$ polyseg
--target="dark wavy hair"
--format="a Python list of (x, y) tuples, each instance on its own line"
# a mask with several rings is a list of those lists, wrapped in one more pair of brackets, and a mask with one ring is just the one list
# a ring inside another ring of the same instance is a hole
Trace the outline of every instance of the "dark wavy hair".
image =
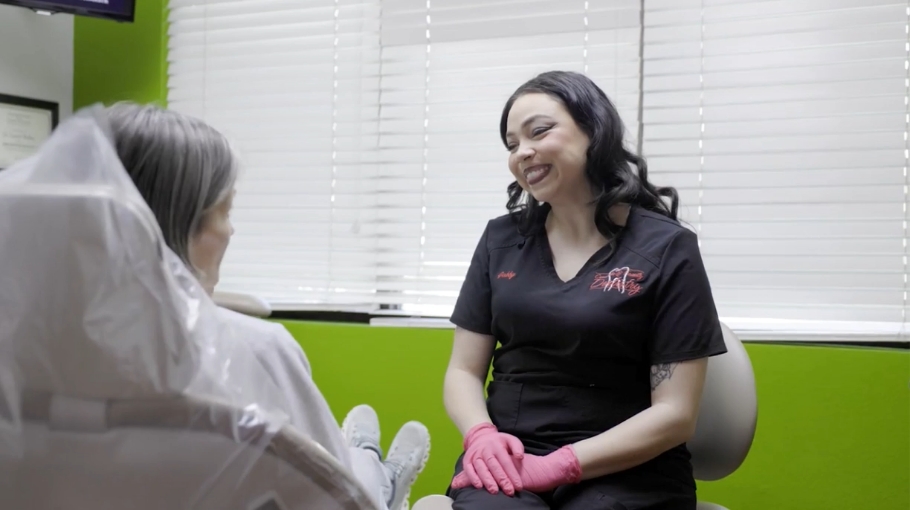
[[(594, 194), (595, 212), (595, 223), (599, 231), (612, 243), (622, 228), (609, 218), (608, 212), (613, 204), (629, 203), (677, 220), (678, 194), (673, 187), (656, 187), (648, 181), (646, 161), (626, 148), (623, 143), (625, 128), (615, 107), (603, 91), (588, 77), (577, 72), (551, 71), (540, 74), (519, 87), (507, 101), (501, 115), (500, 132), (503, 143), (507, 145), (506, 136), (508, 115), (515, 101), (523, 95), (531, 93), (544, 93), (560, 101), (582, 131), (586, 133), (590, 141), (587, 151), (585, 174)], [(507, 208), (523, 235), (528, 235), (540, 228), (550, 209), (550, 205), (540, 203), (522, 189), (517, 181), (509, 185)]]

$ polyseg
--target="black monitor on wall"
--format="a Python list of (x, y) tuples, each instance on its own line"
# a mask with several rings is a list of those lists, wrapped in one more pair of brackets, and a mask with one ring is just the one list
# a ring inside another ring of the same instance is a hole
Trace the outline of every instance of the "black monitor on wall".
[(102, 18), (125, 22), (134, 22), (135, 0), (0, 0), (0, 4), (7, 4), (31, 9), (35, 11), (53, 13), (59, 12), (85, 16)]

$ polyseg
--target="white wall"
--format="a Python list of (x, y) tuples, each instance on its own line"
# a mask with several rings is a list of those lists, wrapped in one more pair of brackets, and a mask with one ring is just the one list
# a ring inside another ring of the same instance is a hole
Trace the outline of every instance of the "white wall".
[(59, 103), (61, 120), (72, 112), (73, 81), (73, 16), (66, 14), (56, 14), (52, 16), (39, 15), (27, 9), (0, 4), (0, 93), (26, 97)]

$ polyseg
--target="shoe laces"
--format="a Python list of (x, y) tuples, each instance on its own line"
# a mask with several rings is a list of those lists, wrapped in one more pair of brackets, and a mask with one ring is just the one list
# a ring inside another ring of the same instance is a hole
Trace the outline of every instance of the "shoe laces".
[(388, 470), (392, 472), (395, 482), (399, 479), (403, 473), (405, 469), (405, 465), (402, 463), (395, 460), (389, 460), (387, 459), (384, 464)]
[[(386, 504), (391, 505), (395, 500), (398, 495), (399, 490), (401, 489), (400, 484), (403, 481), (401, 477), (405, 469), (405, 465), (396, 461), (385, 461), (384, 464), (393, 475), (390, 481), (391, 489)], [(390, 507), (389, 510), (409, 510), (410, 507), (408, 499), (410, 492), (410, 487), (406, 493), (400, 508), (394, 509)]]

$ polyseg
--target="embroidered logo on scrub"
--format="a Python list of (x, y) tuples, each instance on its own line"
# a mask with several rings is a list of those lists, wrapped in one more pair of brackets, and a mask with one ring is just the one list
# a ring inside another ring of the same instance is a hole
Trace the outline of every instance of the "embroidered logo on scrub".
[(644, 279), (644, 273), (639, 270), (624, 267), (620, 268), (616, 268), (606, 273), (596, 273), (594, 277), (594, 282), (590, 285), (590, 290), (614, 291), (631, 296), (638, 294), (641, 290), (640, 282)]
[(515, 272), (510, 271), (508, 272), (501, 272), (497, 275), (497, 279), (506, 279), (510, 280), (516, 276)]

